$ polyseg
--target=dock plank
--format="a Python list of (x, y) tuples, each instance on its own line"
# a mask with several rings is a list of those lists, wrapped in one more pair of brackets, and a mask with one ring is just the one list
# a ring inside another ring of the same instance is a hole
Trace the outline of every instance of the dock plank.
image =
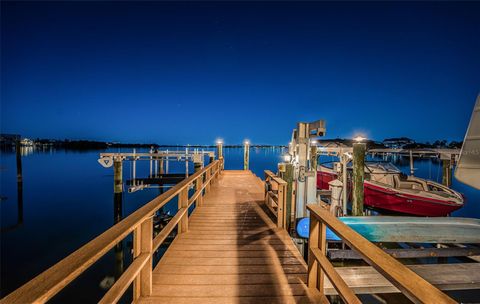
[(249, 171), (224, 171), (218, 182), (212, 186), (210, 191), (204, 198), (203, 206), (197, 208), (190, 218), (188, 232), (181, 234), (174, 240), (165, 254), (153, 271), (153, 281), (152, 296), (145, 298), (140, 298), (138, 303), (315, 303), (325, 303), (325, 297), (321, 297), (317, 291), (309, 289), (306, 284), (307, 266), (291, 239), (285, 231), (278, 228), (264, 212), (260, 205), (263, 201), (263, 185), (256, 176)]
[[(457, 264), (436, 264), (414, 265), (407, 265), (410, 269), (441, 290), (455, 290), (480, 289), (480, 263), (459, 263)], [(387, 293), (399, 293), (400, 291), (395, 287), (385, 278), (372, 267), (368, 266), (363, 266), (359, 267), (337, 267), (336, 270), (349, 286), (358, 294)], [(325, 295), (336, 295), (337, 293), (330, 282), (326, 279), (325, 290)]]

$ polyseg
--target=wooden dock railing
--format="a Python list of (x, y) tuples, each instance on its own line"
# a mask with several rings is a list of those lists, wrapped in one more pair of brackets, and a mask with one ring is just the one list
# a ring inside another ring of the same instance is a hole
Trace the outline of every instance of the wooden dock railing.
[(308, 287), (318, 289), (323, 295), (324, 277), (326, 275), (342, 299), (347, 303), (361, 303), (353, 291), (336, 271), (334, 267), (326, 257), (326, 234), (327, 226), (350, 247), (358, 252), (363, 258), (368, 263), (388, 280), (406, 296), (415, 303), (458, 303), (452, 299), (394, 258), (366, 239), (332, 215), (322, 205), (306, 205), (310, 213), (310, 229), (308, 263)]
[(269, 170), (265, 170), (265, 204), (277, 218), (277, 228), (286, 228), (286, 206), (287, 198), (286, 200), (287, 190), (287, 182), (282, 179)]
[[(0, 303), (43, 303), (50, 299), (87, 269), (127, 236), (133, 232), (133, 244), (134, 258), (131, 264), (109, 290), (100, 301), (100, 303), (117, 303), (133, 281), (134, 287), (133, 301), (142, 296), (149, 296), (152, 291), (152, 255), (178, 224), (178, 233), (188, 232), (188, 208), (197, 201), (197, 207), (202, 205), (203, 191), (208, 192), (212, 183), (217, 179), (223, 167), (223, 158), (213, 162), (201, 170), (197, 172), (154, 199), (88, 243), (1, 300)], [(153, 238), (153, 219), (154, 213), (167, 203), (177, 196), (179, 209), (177, 213), (155, 238)], [(188, 194), (191, 184), (195, 184), (195, 192), (189, 199)]]

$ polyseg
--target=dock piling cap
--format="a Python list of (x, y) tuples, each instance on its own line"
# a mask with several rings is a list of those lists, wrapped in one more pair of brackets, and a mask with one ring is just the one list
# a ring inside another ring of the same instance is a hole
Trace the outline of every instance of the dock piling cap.
[(343, 187), (343, 183), (340, 180), (336, 179), (334, 180), (333, 180), (329, 182), (328, 181), (329, 186), (334, 187)]

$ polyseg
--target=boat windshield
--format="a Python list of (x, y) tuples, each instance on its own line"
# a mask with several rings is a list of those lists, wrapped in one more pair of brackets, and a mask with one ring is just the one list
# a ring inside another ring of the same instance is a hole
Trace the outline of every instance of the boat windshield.
[(397, 167), (392, 164), (388, 162), (366, 162), (365, 166), (371, 173), (375, 173), (380, 172), (384, 173), (397, 174), (402, 172), (397, 168)]

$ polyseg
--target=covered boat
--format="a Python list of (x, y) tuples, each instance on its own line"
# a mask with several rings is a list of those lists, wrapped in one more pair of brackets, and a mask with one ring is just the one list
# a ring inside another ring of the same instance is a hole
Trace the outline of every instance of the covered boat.
[[(380, 163), (367, 163), (365, 167), (364, 196), (364, 203), (367, 207), (384, 211), (401, 213), (420, 216), (445, 216), (462, 207), (464, 199), (461, 194), (441, 184), (428, 180), (412, 176), (406, 176), (397, 168), (389, 163)], [(337, 173), (325, 163), (319, 166), (317, 173), (317, 188), (326, 190), (330, 181), (337, 178)]]

